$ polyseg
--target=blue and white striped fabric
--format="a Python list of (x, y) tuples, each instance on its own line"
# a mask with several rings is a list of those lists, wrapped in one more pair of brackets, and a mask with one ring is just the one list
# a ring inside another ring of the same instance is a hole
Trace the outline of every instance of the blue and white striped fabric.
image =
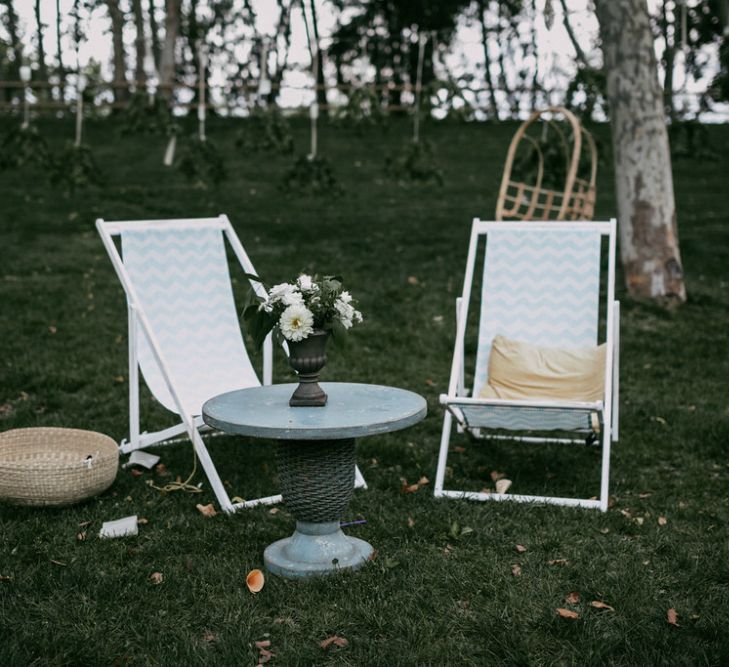
[[(121, 234), (124, 265), (159, 344), (164, 359), (170, 370), (171, 380), (187, 412), (199, 416), (203, 402), (213, 396), (231, 390), (261, 385), (252, 366), (243, 342), (231, 286), (222, 232), (218, 229), (173, 229), (125, 231)], [(156, 398), (171, 411), (178, 412), (147, 340), (138, 326), (138, 359), (145, 381)]]
[(497, 335), (541, 346), (576, 348), (597, 344), (600, 271), (600, 254), (601, 236), (599, 231), (548, 230), (543, 228), (532, 230), (496, 230), (488, 232), (482, 288), (481, 311), (478, 346), (473, 395), (477, 397), (487, 379), (489, 355), (493, 338)]
[(458, 405), (468, 428), (482, 428), (531, 431), (582, 431), (587, 432), (593, 430), (593, 411), (586, 409), (567, 409), (486, 405), (482, 406), (470, 405)]

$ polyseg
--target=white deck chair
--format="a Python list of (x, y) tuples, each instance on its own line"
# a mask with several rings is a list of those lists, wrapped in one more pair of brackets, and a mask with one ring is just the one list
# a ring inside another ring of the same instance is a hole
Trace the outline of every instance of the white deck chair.
[[(607, 509), (611, 441), (618, 438), (618, 386), (619, 302), (614, 300), (616, 222), (486, 222), (475, 219), (472, 227), (462, 296), (456, 300), (457, 332), (448, 393), (441, 395), (440, 401), (446, 407), (435, 484), (434, 496), (483, 500), (537, 502), (560, 505)], [(461, 431), (466, 430), (480, 438), (490, 429), (514, 431), (566, 431), (573, 435), (569, 438), (538, 435), (519, 437), (497, 433), (491, 437), (536, 442), (584, 443), (586, 435), (593, 433), (592, 418), (597, 413), (602, 449), (600, 499), (586, 499), (444, 490), (444, 481), (453, 417)], [(487, 379), (488, 363), (492, 340), (497, 334), (541, 346), (572, 348), (596, 345), (598, 341), (601, 245), (603, 237), (608, 237), (608, 260), (605, 311), (607, 349), (604, 400), (595, 402), (561, 401), (522, 401), (476, 398)], [(476, 364), (471, 398), (465, 388), (464, 343), (477, 251), (483, 236), (486, 240)]]
[[(254, 268), (226, 215), (215, 218), (114, 222), (96, 221), (96, 226), (127, 296), (129, 337), (129, 395), (130, 437), (120, 444), (120, 452), (126, 453), (156, 444), (162, 444), (183, 433), (187, 433), (223, 511), (230, 512), (238, 509), (279, 502), (282, 496), (274, 495), (232, 504), (199, 432), (207, 429), (200, 416), (203, 403), (213, 395), (261, 384), (248, 356), (242, 336), (232, 290), (224, 241), (226, 237), (245, 273), (255, 274)], [(140, 433), (138, 368), (152, 393), (163, 406), (181, 417), (181, 424), (153, 433)], [(272, 344), (270, 334), (263, 347), (263, 384), (272, 384)], [(356, 486), (367, 488), (360, 472), (356, 469)], [(259, 283), (252, 281), (252, 287), (264, 298), (266, 293)], [(112, 239), (121, 236), (121, 255)]]

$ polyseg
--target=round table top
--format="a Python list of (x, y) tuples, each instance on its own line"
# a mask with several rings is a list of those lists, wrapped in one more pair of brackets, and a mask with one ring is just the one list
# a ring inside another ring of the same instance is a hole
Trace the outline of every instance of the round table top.
[(226, 433), (276, 439), (309, 440), (348, 439), (405, 429), (426, 417), (427, 407), (424, 397), (410, 391), (386, 386), (350, 383), (319, 383), (329, 398), (325, 407), (290, 407), (288, 401), (298, 384), (278, 384), (237, 390), (211, 398), (203, 405), (202, 414), (205, 423)]

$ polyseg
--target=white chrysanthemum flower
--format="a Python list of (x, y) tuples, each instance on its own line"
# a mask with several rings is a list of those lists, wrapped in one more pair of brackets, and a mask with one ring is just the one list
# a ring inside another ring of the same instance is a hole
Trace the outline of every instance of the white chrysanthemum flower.
[(312, 277), (306, 274), (302, 274), (297, 278), (297, 283), (302, 292), (316, 291), (318, 288), (316, 284), (313, 281)]
[(347, 304), (351, 303), (352, 299), (352, 298), (351, 294), (347, 291), (342, 291), (339, 297), (345, 304)]
[(298, 342), (308, 337), (313, 331), (313, 324), (314, 320), (313, 315), (310, 310), (301, 304), (295, 304), (287, 307), (283, 312), (279, 322), (279, 326), (282, 334), (288, 341)]
[(349, 303), (347, 303), (340, 298), (339, 298), (334, 302), (334, 306), (339, 316), (340, 322), (345, 329), (348, 329), (352, 327), (356, 311)]
[(286, 296), (296, 291), (296, 287), (294, 285), (287, 283), (282, 283), (273, 286), (269, 291), (268, 302), (273, 303), (283, 301)]
[(361, 312), (357, 310), (355, 310), (353, 316), (353, 321), (357, 323), (361, 323), (363, 320), (363, 316)]

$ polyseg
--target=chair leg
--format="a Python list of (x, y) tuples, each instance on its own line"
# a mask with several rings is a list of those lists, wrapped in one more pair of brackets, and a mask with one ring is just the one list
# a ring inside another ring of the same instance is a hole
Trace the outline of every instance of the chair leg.
[(205, 444), (200, 434), (197, 429), (193, 429), (193, 433), (189, 434), (192, 440), (195, 452), (204, 470), (222, 510), (227, 513), (235, 511), (228, 494), (220, 478), (216, 468), (209, 454)]
[(437, 468), (434, 491), (434, 497), (441, 497), (443, 494), (443, 487), (450, 437), (452, 426), (452, 416), (450, 412), (446, 410), (444, 418)]
[(605, 513), (608, 509), (609, 491), (610, 453), (612, 440), (611, 433), (611, 425), (606, 423), (604, 428), (603, 437), (603, 442), (601, 466), (601, 479), (600, 502), (600, 510)]

